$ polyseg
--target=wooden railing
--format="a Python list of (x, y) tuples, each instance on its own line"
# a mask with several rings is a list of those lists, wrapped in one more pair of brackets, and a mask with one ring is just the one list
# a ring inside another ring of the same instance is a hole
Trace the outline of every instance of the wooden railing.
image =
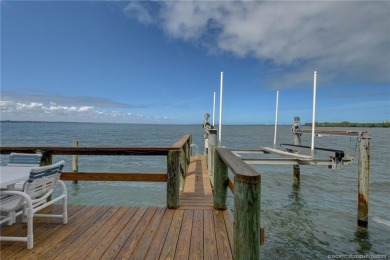
[[(265, 234), (261, 232), (260, 217), (260, 201), (261, 179), (260, 174), (239, 158), (227, 148), (216, 148), (216, 131), (212, 131), (209, 136), (209, 147), (208, 153), (209, 167), (212, 167), (209, 172), (214, 186), (214, 200), (213, 204), (215, 209), (226, 209), (227, 192), (228, 186), (234, 195), (234, 249), (235, 259), (260, 259), (260, 241), (264, 241), (264, 237), (260, 238), (261, 234)], [(234, 183), (228, 176), (229, 168), (234, 175)]]
[(134, 181), (157, 182), (167, 182), (167, 208), (179, 208), (179, 199), (180, 187), (183, 186), (185, 175), (187, 171), (190, 160), (191, 152), (190, 148), (192, 137), (191, 135), (185, 135), (171, 146), (151, 147), (63, 147), (41, 146), (15, 147), (6, 146), (0, 147), (0, 154), (8, 154), (13, 152), (28, 153), (34, 153), (38, 152), (43, 154), (42, 161), (42, 165), (47, 165), (52, 164), (52, 155), (97, 155), (95, 156), (107, 155), (120, 156), (118, 155), (137, 156), (167, 156), (167, 173), (133, 173), (97, 172), (64, 172), (60, 175), (62, 180), (91, 181)]

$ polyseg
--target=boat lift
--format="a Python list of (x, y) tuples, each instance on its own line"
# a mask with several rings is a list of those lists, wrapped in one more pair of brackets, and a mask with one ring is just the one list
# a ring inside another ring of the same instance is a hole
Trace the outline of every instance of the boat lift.
[[(317, 76), (317, 71), (314, 71), (313, 96), (312, 129), (302, 129), (299, 127), (300, 123), (300, 118), (296, 116), (294, 119), (294, 125), (292, 126), (292, 130), (294, 137), (294, 144), (289, 144), (283, 143), (279, 145), (285, 148), (284, 150), (276, 149), (277, 123), (278, 115), (279, 91), (277, 91), (276, 102), (275, 125), (274, 144), (274, 148), (264, 147), (254, 150), (236, 150), (233, 152), (241, 158), (240, 154), (256, 153), (261, 154), (275, 154), (283, 157), (281, 158), (270, 158), (264, 159), (240, 158), (249, 164), (287, 165), (304, 165), (327, 166), (331, 169), (340, 169), (342, 165), (351, 165), (354, 159), (354, 155), (345, 155), (344, 151), (336, 149), (324, 148), (314, 146), (315, 137), (335, 135), (342, 136), (355, 137), (359, 138), (368, 132), (364, 131), (338, 130), (319, 130), (315, 128)], [(303, 134), (310, 134), (312, 135), (311, 146), (301, 145), (301, 141), (300, 136)], [(314, 158), (316, 154), (323, 154), (327, 155), (327, 159)], [(300, 153), (306, 150), (310, 150), (311, 155), (306, 155)]]
[[(322, 158), (318, 158), (300, 153), (306, 150), (311, 150), (311, 147), (303, 145), (282, 143), (280, 146), (285, 148), (284, 150), (265, 147), (261, 147), (258, 149), (236, 149), (232, 151), (248, 164), (259, 165), (302, 165), (323, 166), (327, 166), (331, 169), (341, 169), (341, 166), (348, 166), (353, 163), (355, 156), (354, 155), (347, 154), (342, 150), (318, 147), (314, 147), (315, 154), (319, 154), (323, 155)], [(334, 131), (330, 130), (326, 130), (326, 135), (339, 135), (359, 138), (366, 134), (366, 131), (362, 131), (338, 130)], [(280, 156), (276, 158), (250, 158), (249, 156), (245, 157), (244, 155), (248, 155), (251, 154), (274, 154)], [(295, 133), (295, 134), (310, 133), (311, 129), (305, 129)], [(325, 130), (315, 130), (317, 135), (324, 133)]]
[[(331, 169), (339, 169), (345, 165), (347, 166), (353, 163), (355, 155), (345, 154), (344, 150), (318, 147), (314, 147), (315, 137), (326, 136), (336, 136), (357, 137), (356, 148), (359, 142), (358, 179), (358, 213), (357, 222), (359, 228), (366, 230), (368, 225), (368, 199), (370, 163), (370, 137), (367, 131), (339, 130), (321, 130), (315, 128), (316, 100), (317, 74), (314, 70), (313, 112), (311, 129), (302, 129), (299, 127), (300, 123), (300, 118), (295, 116), (292, 131), (294, 136), (294, 140), (293, 144), (283, 143), (279, 146), (284, 147), (284, 150), (276, 149), (277, 117), (279, 91), (277, 92), (275, 128), (274, 144), (274, 148), (264, 147), (257, 149), (231, 149), (235, 154), (248, 164), (269, 165), (293, 165), (294, 186), (299, 186), (300, 180), (300, 165), (327, 166)], [(218, 146), (222, 146), (221, 136), (222, 130), (222, 100), (223, 78), (223, 73), (221, 73), (220, 108)], [(242, 158), (243, 154), (273, 154), (281, 156), (277, 158)], [(301, 144), (301, 135), (311, 133), (311, 146), (306, 146)], [(207, 141), (211, 143), (213, 147), (217, 147), (216, 129), (210, 133), (211, 138)], [(310, 150), (310, 155), (301, 154), (301, 151)], [(315, 156), (316, 154), (327, 156), (320, 158)], [(214, 108), (215, 106), (215, 97), (214, 99)], [(207, 159), (210, 160), (211, 156)]]

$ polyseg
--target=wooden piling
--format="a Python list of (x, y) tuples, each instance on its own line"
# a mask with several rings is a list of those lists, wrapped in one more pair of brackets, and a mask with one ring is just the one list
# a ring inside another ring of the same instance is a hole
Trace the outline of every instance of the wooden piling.
[(227, 190), (228, 184), (227, 186), (228, 178), (228, 167), (219, 155), (215, 149), (214, 152), (214, 196), (213, 205), (215, 209), (223, 210), (227, 208), (226, 204), (227, 196)]
[(51, 165), (52, 163), (52, 153), (44, 151), (42, 151), (38, 150), (37, 152), (42, 154), (41, 165), (44, 166)]
[[(294, 124), (292, 128), (293, 136), (294, 134), (294, 139), (293, 141), (294, 145), (301, 145), (301, 142), (300, 133), (295, 132), (296, 129), (299, 129), (299, 126), (300, 118), (296, 116), (295, 118), (294, 116)], [(293, 186), (298, 187), (300, 186), (300, 165), (293, 165)]]
[(167, 157), (167, 207), (171, 209), (174, 209), (179, 208), (179, 201), (180, 179), (180, 174), (181, 176), (180, 167), (180, 151), (178, 151), (172, 150), (174, 151), (169, 151)]
[(366, 133), (362, 133), (360, 140), (359, 149), (358, 172), (358, 216), (357, 223), (359, 228), (368, 229), (368, 208), (369, 186), (370, 160), (370, 144), (369, 140), (370, 138)]
[[(78, 172), (78, 155), (73, 155), (72, 166), (72, 171), (74, 172)], [(73, 147), (79, 147), (79, 141), (75, 140), (73, 142)], [(74, 180), (73, 183), (76, 184), (79, 182), (76, 180)]]
[(237, 174), (234, 178), (234, 185), (235, 189), (234, 196), (234, 203), (235, 207), (234, 214), (235, 223), (234, 228), (234, 246), (236, 259), (260, 259), (260, 184), (260, 176), (246, 178)]
[(226, 193), (228, 185), (228, 168), (234, 175), (234, 231), (233, 231), (235, 259), (260, 259), (260, 241), (261, 237), (260, 226), (260, 200), (261, 178), (260, 174), (244, 162), (227, 148), (216, 148), (214, 157), (215, 161), (214, 168), (214, 209), (226, 209)]
[(217, 146), (217, 131), (216, 129), (212, 129), (211, 128), (210, 133), (208, 140), (208, 154), (207, 158), (208, 162), (208, 173), (212, 184), (214, 187), (214, 158), (215, 154), (214, 154), (216, 146)]

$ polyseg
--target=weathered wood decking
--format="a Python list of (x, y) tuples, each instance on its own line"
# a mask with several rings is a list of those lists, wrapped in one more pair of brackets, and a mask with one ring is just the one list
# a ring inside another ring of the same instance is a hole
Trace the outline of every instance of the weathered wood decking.
[(199, 156), (195, 157), (192, 157), (192, 159), (188, 169), (185, 183), (184, 188), (181, 192), (180, 197), (180, 209), (213, 209), (213, 194), (212, 189), (209, 178), (207, 172), (206, 160), (204, 156)]
[[(207, 176), (204, 156), (193, 157), (189, 167), (185, 185), (180, 198), (181, 207), (177, 210), (155, 207), (103, 206), (91, 206), (69, 205), (69, 224), (63, 225), (59, 219), (34, 219), (34, 249), (26, 250), (26, 244), (21, 242), (1, 242), (0, 259), (100, 259), (224, 259), (233, 259), (233, 217), (230, 211), (217, 211), (212, 208), (212, 190)], [(26, 233), (26, 227), (23, 223), (0, 228), (2, 235), (17, 235)], [(60, 209), (53, 207), (53, 212)]]

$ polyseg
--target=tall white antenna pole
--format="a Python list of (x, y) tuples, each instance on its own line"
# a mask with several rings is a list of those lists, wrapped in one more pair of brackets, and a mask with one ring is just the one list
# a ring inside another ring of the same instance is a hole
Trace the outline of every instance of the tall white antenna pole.
[(222, 147), (222, 142), (221, 138), (222, 130), (222, 109), (223, 93), (223, 72), (221, 72), (220, 87), (220, 99), (219, 120), (219, 147)]
[(276, 146), (276, 140), (277, 132), (278, 116), (278, 103), (279, 95), (279, 91), (277, 91), (276, 100), (276, 108), (275, 123), (274, 141), (274, 149)]
[(212, 122), (213, 127), (215, 124), (215, 112), (216, 98), (216, 93), (214, 90), (213, 103), (213, 107)]
[(312, 127), (312, 132), (311, 149), (311, 155), (314, 159), (314, 150), (315, 132), (315, 128), (316, 110), (316, 100), (317, 76), (317, 71), (314, 71), (314, 83), (313, 98), (313, 102)]

